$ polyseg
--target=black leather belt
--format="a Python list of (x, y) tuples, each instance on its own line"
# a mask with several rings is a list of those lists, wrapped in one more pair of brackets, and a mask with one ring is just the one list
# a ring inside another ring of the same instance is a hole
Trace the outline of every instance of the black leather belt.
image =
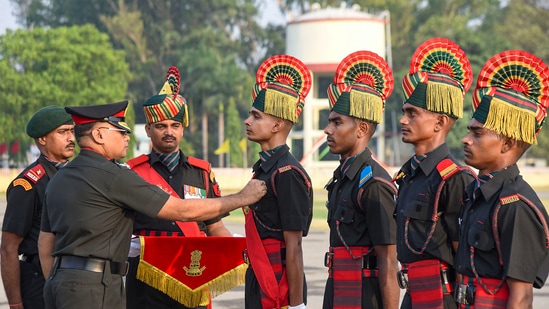
[[(362, 269), (377, 269), (377, 256), (371, 255), (362, 255)], [(332, 267), (333, 253), (331, 252), (326, 252), (325, 255), (324, 262), (324, 266), (328, 267)]]
[(126, 275), (128, 270), (128, 262), (114, 262), (107, 260), (96, 258), (88, 258), (76, 256), (61, 256), (57, 258), (57, 268), (62, 269), (73, 269), (84, 270), (94, 272), (103, 273), (105, 268), (106, 263), (110, 263), (110, 270), (111, 274)]

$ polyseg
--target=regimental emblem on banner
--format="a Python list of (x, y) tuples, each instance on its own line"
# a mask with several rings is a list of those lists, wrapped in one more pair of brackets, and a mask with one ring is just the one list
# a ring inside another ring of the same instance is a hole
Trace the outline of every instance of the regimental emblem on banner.
[[(244, 284), (247, 265), (243, 261), (242, 252), (246, 247), (246, 239), (242, 237), (200, 237), (140, 236), (140, 259), (136, 277), (148, 285), (162, 292), (187, 307), (192, 308), (209, 305), (211, 299), (237, 286)], [(191, 259), (189, 266), (189, 255)]]
[(201, 276), (202, 272), (206, 269), (206, 266), (200, 267), (200, 261), (202, 253), (202, 251), (196, 250), (195, 250), (191, 252), (191, 262), (188, 269), (186, 266), (182, 266), (188, 276), (194, 276), (192, 277)]

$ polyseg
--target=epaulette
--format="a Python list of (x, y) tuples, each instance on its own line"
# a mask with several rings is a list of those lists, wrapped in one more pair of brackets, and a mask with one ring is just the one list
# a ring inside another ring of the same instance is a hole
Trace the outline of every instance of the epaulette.
[(187, 156), (188, 161), (191, 166), (197, 167), (206, 171), (209, 173), (211, 170), (211, 165), (208, 161), (189, 156), (188, 158)]
[(127, 161), (126, 163), (130, 168), (134, 168), (134, 167), (142, 164), (149, 161), (149, 156), (145, 154), (141, 154), (140, 156), (134, 158)]
[(449, 158), (445, 158), (437, 164), (436, 168), (440, 175), (443, 180), (447, 179), (460, 170), (459, 166), (450, 159)]
[(367, 181), (371, 179), (373, 175), (371, 166), (367, 166), (363, 168), (360, 174), (360, 179), (358, 184), (358, 188), (361, 188)]
[(25, 177), (35, 184), (44, 176), (46, 175), (46, 174), (45, 170), (41, 164), (37, 164), (26, 172), (24, 175)]
[[(208, 176), (209, 174), (209, 178), (212, 183), (215, 183), (215, 175), (211, 169), (211, 165), (208, 161), (188, 156), (190, 157), (187, 157), (188, 161), (191, 166), (201, 168)], [(207, 184), (205, 183), (206, 188), (208, 188)]]

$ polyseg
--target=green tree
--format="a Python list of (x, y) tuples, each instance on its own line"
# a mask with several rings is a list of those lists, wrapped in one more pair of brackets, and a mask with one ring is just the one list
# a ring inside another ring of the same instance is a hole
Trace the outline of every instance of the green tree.
[(107, 35), (100, 33), (94, 26), (61, 27), (53, 29), (35, 28), (31, 30), (8, 30), (5, 35), (0, 36), (0, 74), (3, 78), (0, 87), (0, 124), (3, 128), (3, 132), (0, 136), (0, 144), (17, 140), (21, 142), (21, 151), (31, 142), (24, 129), (29, 118), (37, 109), (54, 104), (62, 106), (78, 106), (117, 102), (126, 98), (128, 67), (124, 60), (125, 55), (123, 51), (114, 51)]
[[(255, 0), (223, 0), (211, 1), (193, 0), (181, 1), (177, 0), (159, 1), (137, 0), (90, 0), (83, 3), (79, 0), (12, 0), (18, 9), (19, 19), (24, 26), (41, 25), (53, 27), (86, 23), (90, 23), (107, 32), (116, 47), (126, 50), (131, 73), (129, 81), (128, 96), (139, 105), (148, 97), (160, 89), (167, 68), (171, 65), (177, 65), (182, 72), (183, 94), (188, 100), (191, 108), (191, 125), (186, 132), (187, 142), (193, 144), (198, 156), (205, 158), (215, 149), (209, 145), (216, 142), (214, 114), (220, 101), (217, 97), (242, 97), (234, 93), (244, 90), (249, 95), (249, 88), (240, 87), (246, 81), (266, 52), (281, 51), (279, 47), (283, 37), (280, 27), (262, 29), (257, 22), (258, 12)], [(237, 101), (238, 110), (245, 109), (244, 101)], [(144, 122), (142, 113), (138, 113), (139, 121)], [(270, 37), (278, 39), (273, 42)]]

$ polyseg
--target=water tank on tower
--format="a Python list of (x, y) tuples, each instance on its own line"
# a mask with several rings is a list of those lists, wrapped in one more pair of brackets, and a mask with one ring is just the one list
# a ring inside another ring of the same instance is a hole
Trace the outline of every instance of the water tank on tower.
[[(359, 6), (355, 5), (348, 7), (343, 4), (337, 8), (330, 7), (322, 8), (317, 4), (312, 4), (310, 12), (296, 17), (288, 15), (287, 19), (286, 42), (286, 53), (303, 61), (312, 72), (313, 82), (312, 89), (307, 98), (302, 115), (302, 120), (294, 129), (290, 136), (293, 154), (298, 158), (302, 157), (302, 163), (309, 168), (336, 165), (338, 157), (330, 154), (325, 143), (325, 136), (323, 129), (327, 123), (328, 115), (328, 102), (326, 90), (328, 86), (332, 81), (339, 62), (350, 53), (360, 50), (368, 50), (376, 53), (387, 60), (391, 66), (389, 12), (370, 13), (361, 10)], [(379, 125), (375, 136), (375, 152), (379, 159), (383, 160), (385, 148), (383, 133), (383, 125)]]

